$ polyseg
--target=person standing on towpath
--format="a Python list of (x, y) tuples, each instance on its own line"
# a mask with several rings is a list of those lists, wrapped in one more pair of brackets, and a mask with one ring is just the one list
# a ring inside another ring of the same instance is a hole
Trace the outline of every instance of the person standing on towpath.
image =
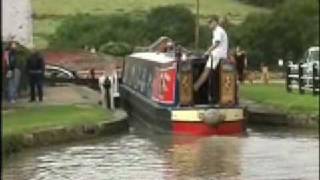
[(17, 57), (18, 55), (17, 46), (16, 42), (12, 41), (9, 43), (9, 47), (7, 51), (4, 52), (6, 53), (4, 59), (6, 67), (7, 89), (8, 95), (8, 101), (11, 103), (15, 103), (17, 98), (18, 90), (20, 82), (21, 73), (20, 69), (17, 68), (17, 61), (18, 61)]
[(38, 51), (34, 50), (32, 50), (32, 52), (30, 56), (27, 60), (26, 68), (27, 74), (29, 78), (30, 92), (30, 98), (29, 102), (33, 102), (36, 100), (35, 97), (35, 89), (37, 89), (38, 97), (39, 101), (42, 102), (43, 98), (43, 81), (45, 69), (45, 64), (43, 56)]

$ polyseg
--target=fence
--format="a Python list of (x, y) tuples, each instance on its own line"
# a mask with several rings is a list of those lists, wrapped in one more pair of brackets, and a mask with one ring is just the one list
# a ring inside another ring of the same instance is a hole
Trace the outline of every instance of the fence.
[(99, 90), (98, 79), (82, 79), (78, 78), (72, 79), (63, 78), (55, 77), (49, 77), (51, 78), (46, 78), (46, 82), (50, 84), (63, 83), (73, 83), (79, 85), (83, 85), (88, 86), (93, 89), (95, 90)]
[(312, 91), (313, 95), (319, 94), (319, 66), (315, 62), (312, 66), (312, 67), (308, 64), (298, 63), (300, 64), (292, 64), (287, 66), (286, 82), (286, 86), (287, 92), (292, 92), (293, 89), (298, 89), (298, 90), (300, 94), (304, 94), (306, 90), (307, 91)]

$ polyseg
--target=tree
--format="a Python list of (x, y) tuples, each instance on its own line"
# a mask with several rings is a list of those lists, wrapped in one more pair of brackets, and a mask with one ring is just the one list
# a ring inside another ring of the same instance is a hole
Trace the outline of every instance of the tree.
[(235, 44), (239, 45), (248, 50), (249, 65), (254, 65), (257, 69), (257, 65), (256, 61), (263, 61), (270, 66), (277, 66), (277, 59), (284, 58), (289, 56), (293, 56), (293, 60), (297, 61), (302, 56), (304, 51), (309, 47), (319, 43), (319, 2), (314, 0), (306, 0), (302, 1), (296, 0), (290, 0), (275, 8), (273, 12), (269, 14), (250, 14), (241, 25), (231, 28), (231, 36)]
[(185, 46), (191, 46), (194, 41), (195, 23), (195, 17), (189, 9), (183, 6), (179, 5), (172, 6), (167, 6), (155, 8), (150, 11), (146, 17), (147, 21), (146, 26), (147, 32), (146, 30), (148, 36), (151, 41), (155, 40), (162, 36), (167, 36), (173, 39), (179, 43)]

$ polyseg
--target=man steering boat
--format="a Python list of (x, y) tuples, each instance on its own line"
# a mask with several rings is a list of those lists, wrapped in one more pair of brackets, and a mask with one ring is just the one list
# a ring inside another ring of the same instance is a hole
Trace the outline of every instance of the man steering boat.
[(228, 38), (226, 33), (224, 29), (219, 24), (219, 18), (217, 15), (213, 15), (210, 19), (208, 23), (209, 27), (212, 31), (212, 44), (208, 49), (205, 54), (208, 58), (206, 65), (203, 72), (202, 73), (199, 78), (194, 84), (194, 91), (198, 91), (201, 86), (206, 82), (210, 74), (211, 70), (213, 70), (213, 74), (212, 80), (215, 82), (211, 82), (211, 97), (214, 98), (210, 101), (216, 102), (218, 101), (217, 97), (219, 92), (219, 87), (216, 86), (219, 79), (219, 69), (220, 61), (224, 61), (227, 59), (228, 49)]

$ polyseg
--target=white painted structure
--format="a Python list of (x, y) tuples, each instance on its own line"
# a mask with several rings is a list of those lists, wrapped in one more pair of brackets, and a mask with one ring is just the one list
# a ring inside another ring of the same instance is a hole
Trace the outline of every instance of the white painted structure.
[(75, 79), (76, 78), (72, 72), (64, 68), (58, 66), (50, 65), (46, 64), (45, 67), (45, 77), (52, 77), (54, 73), (55, 74), (55, 78), (56, 77), (71, 79)]
[(2, 40), (5, 41), (14, 40), (25, 46), (29, 48), (33, 48), (33, 38), (32, 19), (32, 15), (31, 0), (1, 0), (2, 2), (2, 15), (1, 13), (2, 21)]
[[(118, 79), (119, 70), (115, 70), (111, 73), (113, 74), (108, 75), (105, 73), (101, 76), (100, 76), (98, 80), (101, 93), (101, 99), (103, 107), (106, 107), (107, 109), (107, 99), (109, 100), (110, 109), (113, 110), (115, 110), (115, 99), (120, 97), (119, 88), (119, 77)], [(110, 87), (107, 89), (105, 89), (104, 84), (106, 80), (107, 77), (110, 83)], [(107, 98), (107, 92), (105, 91), (108, 91), (109, 97)]]

